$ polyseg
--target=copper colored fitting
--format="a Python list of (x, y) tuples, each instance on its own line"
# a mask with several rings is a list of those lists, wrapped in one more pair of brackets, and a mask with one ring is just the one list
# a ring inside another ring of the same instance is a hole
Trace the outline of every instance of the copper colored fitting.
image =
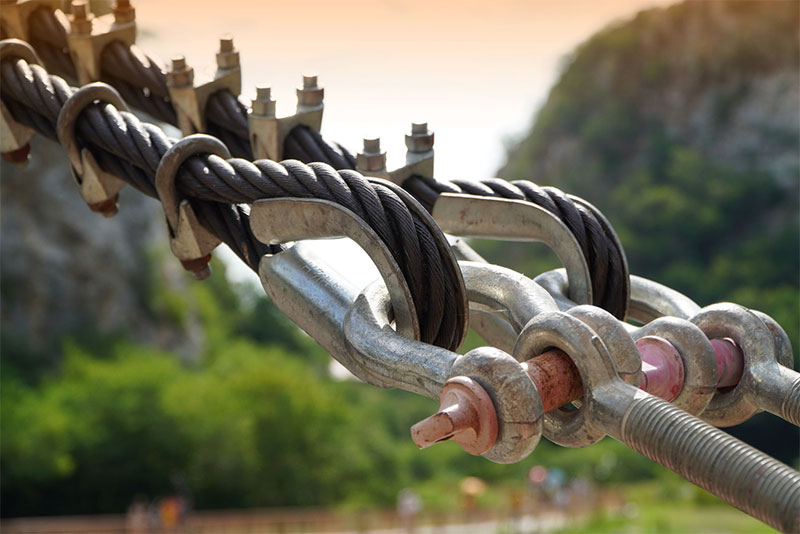
[(209, 263), (211, 259), (211, 254), (207, 254), (205, 257), (188, 260), (180, 260), (184, 269), (191, 272), (197, 280), (205, 280), (210, 276), (211, 272)]
[(116, 194), (105, 201), (89, 204), (89, 208), (93, 211), (101, 214), (105, 217), (108, 218), (112, 217), (118, 213), (118, 206), (119, 194)]
[(581, 379), (577, 369), (569, 356), (559, 349), (553, 349), (521, 364), (531, 378), (540, 394), (545, 412), (559, 408), (583, 396), (583, 388)]
[(30, 153), (31, 148), (29, 143), (26, 143), (25, 145), (15, 150), (10, 151), (2, 153), (2, 158), (6, 161), (22, 167), (26, 165), (29, 159)]
[(460, 376), (449, 379), (442, 389), (439, 410), (436, 414), (421, 421), (411, 428), (412, 439), (418, 447), (425, 448), (441, 441), (452, 440), (459, 444), (468, 453), (478, 455), (485, 453), (493, 446), (497, 437), (498, 427), (497, 418), (494, 406), (487, 392), (475, 381), (467, 377)]

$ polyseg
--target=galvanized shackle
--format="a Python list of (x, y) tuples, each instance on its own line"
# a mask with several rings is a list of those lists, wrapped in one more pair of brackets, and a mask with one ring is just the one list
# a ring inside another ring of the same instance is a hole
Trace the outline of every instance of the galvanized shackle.
[[(626, 318), (645, 324), (659, 317), (666, 316), (671, 316), (688, 319), (694, 315), (700, 310), (700, 306), (683, 294), (673, 289), (648, 279), (634, 275), (630, 275), (630, 302)], [(558, 304), (561, 310), (565, 311), (579, 304), (568, 297), (569, 285), (567, 275), (564, 269), (555, 269), (538, 275), (534, 280), (548, 291)]]
[(720, 343), (732, 343), (739, 348), (743, 357), (743, 372), (738, 384), (726, 389), (717, 389), (713, 398), (701, 415), (703, 419), (717, 426), (731, 426), (743, 422), (759, 412), (766, 410), (800, 427), (800, 374), (792, 369), (793, 354), (786, 335), (777, 323), (764, 314), (753, 312), (739, 305), (728, 303), (720, 303), (704, 308), (690, 320), (704, 332), (708, 338)]
[(592, 285), (588, 264), (575, 237), (560, 219), (548, 211), (530, 202), (518, 200), (483, 197), (461, 194), (443, 193), (437, 199), (433, 209), (433, 216), (444, 232), (463, 237), (479, 237), (491, 239), (518, 241), (537, 241), (547, 244), (556, 254), (564, 265), (570, 282), (568, 290), (570, 298), (579, 304), (592, 304)]
[(509, 353), (512, 351), (518, 335), (527, 322), (538, 313), (557, 310), (557, 304), (546, 290), (527, 277), (515, 271), (499, 266), (480, 262), (458, 261), (467, 290), (467, 295), (470, 305), (470, 325), (481, 337), (491, 345)]
[[(533, 450), (541, 437), (543, 406), (533, 381), (523, 367), (508, 354), (493, 347), (481, 347), (462, 355), (406, 338), (391, 329), (389, 316), (390, 298), (385, 288), (377, 283), (369, 286), (355, 301), (344, 319), (344, 331), (351, 357), (364, 369), (380, 375), (388, 387), (397, 387), (440, 400), (440, 409), (436, 414), (412, 427), (412, 437), (417, 445), (424, 448), (444, 439), (452, 439), (472, 454), (480, 454), (495, 462), (510, 463), (521, 460)], [(485, 284), (471, 285), (480, 278), (474, 271), (465, 276), (468, 294), (477, 300), (485, 303), (497, 301), (497, 290)], [(486, 277), (508, 274), (505, 269), (480, 263), (473, 268), (487, 270)], [(511, 307), (513, 316), (519, 314), (525, 306), (541, 306), (530, 302)]]
[(119, 111), (128, 111), (126, 104), (118, 92), (112, 86), (99, 82), (86, 85), (71, 95), (63, 105), (58, 117), (56, 131), (59, 142), (65, 149), (69, 158), (72, 177), (78, 186), (82, 197), (91, 210), (103, 214), (106, 218), (117, 214), (119, 192), (126, 184), (122, 179), (102, 169), (89, 149), (80, 147), (76, 138), (75, 122), (88, 106), (97, 102), (111, 104)]
[(209, 263), (213, 249), (220, 244), (220, 239), (201, 225), (188, 199), (182, 198), (177, 191), (176, 182), (177, 173), (185, 161), (191, 157), (201, 154), (210, 154), (227, 160), (231, 157), (227, 148), (220, 140), (207, 135), (198, 134), (185, 137), (169, 148), (160, 161), (156, 172), (155, 187), (165, 213), (170, 239), (171, 250), (186, 270), (191, 271), (198, 280), (206, 279), (210, 274)]

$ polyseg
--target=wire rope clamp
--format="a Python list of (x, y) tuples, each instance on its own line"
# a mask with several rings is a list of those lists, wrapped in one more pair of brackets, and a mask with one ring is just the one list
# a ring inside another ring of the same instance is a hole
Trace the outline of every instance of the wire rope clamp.
[(102, 169), (89, 149), (80, 147), (76, 137), (75, 122), (88, 106), (96, 102), (111, 104), (121, 111), (128, 111), (127, 106), (117, 91), (107, 84), (96, 82), (85, 86), (74, 93), (64, 104), (59, 114), (56, 131), (59, 142), (66, 150), (70, 163), (72, 177), (78, 186), (81, 195), (91, 210), (100, 213), (106, 217), (114, 216), (118, 210), (118, 194), (126, 183), (116, 176)]
[(30, 37), (29, 20), (30, 15), (38, 8), (43, 7), (43, 3), (38, 0), (2, 0), (0, 3), (0, 23), (4, 30), (5, 34), (28, 42)]
[(412, 176), (417, 176), (433, 178), (434, 170), (434, 133), (428, 129), (427, 123), (411, 123), (411, 133), (405, 135), (405, 142), (407, 150), (404, 165), (388, 170), (386, 153), (381, 150), (380, 138), (364, 139), (363, 150), (356, 155), (356, 170), (367, 176), (372, 176), (385, 179), (400, 185)]
[(220, 39), (220, 46), (216, 56), (217, 69), (213, 71), (200, 71), (196, 77), (194, 69), (187, 64), (184, 56), (177, 56), (172, 59), (171, 67), (167, 74), (167, 84), (170, 96), (178, 118), (178, 126), (184, 135), (207, 132), (206, 107), (209, 99), (213, 93), (227, 90), (238, 96), (241, 91), (241, 72), (239, 51), (235, 48), (232, 37), (226, 36)]
[(210, 271), (209, 263), (213, 249), (221, 242), (217, 237), (201, 225), (189, 201), (180, 197), (176, 185), (176, 176), (181, 166), (188, 158), (200, 154), (209, 154), (226, 159), (231, 157), (227, 147), (216, 138), (202, 134), (196, 134), (184, 138), (175, 143), (163, 156), (156, 172), (155, 187), (164, 209), (169, 232), (171, 251), (178, 258), (185, 269), (192, 272), (196, 279), (201, 280), (208, 278)]
[[(0, 152), (7, 161), (23, 165), (27, 163), (30, 151), (29, 143), (35, 134), (34, 130), (16, 121), (4, 103), (0, 100)], [(28, 43), (18, 39), (7, 39), (0, 42), (0, 61), (8, 58), (17, 57), (25, 60), (31, 64), (42, 64), (34, 50)], [(1, 4), (4, 10), (7, 4)]]
[(269, 159), (275, 161), (283, 160), (283, 145), (288, 135), (295, 127), (303, 125), (320, 132), (324, 108), (324, 88), (319, 87), (316, 75), (303, 76), (303, 86), (296, 89), (297, 97), (297, 106), (294, 114), (284, 117), (277, 117), (276, 110), (276, 100), (271, 97), (271, 87), (257, 87), (256, 98), (252, 102), (252, 107), (248, 114), (248, 120), (251, 146), (256, 159)]
[(84, 85), (101, 79), (101, 58), (104, 48), (113, 41), (120, 41), (126, 45), (131, 46), (135, 44), (136, 35), (135, 11), (128, 0), (119, 0), (114, 4), (112, 13), (100, 16), (93, 16), (86, 0), (76, 0), (71, 3), (72, 12), (69, 18), (68, 46), (76, 71), (79, 84)]

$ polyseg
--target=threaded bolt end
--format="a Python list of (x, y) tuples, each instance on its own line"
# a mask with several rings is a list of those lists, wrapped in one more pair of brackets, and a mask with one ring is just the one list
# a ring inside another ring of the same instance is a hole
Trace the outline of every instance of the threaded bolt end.
[(318, 86), (318, 79), (317, 75), (303, 75), (303, 89), (316, 89)]
[(174, 72), (185, 70), (187, 65), (186, 62), (186, 58), (183, 56), (176, 56), (171, 59), (171, 70)]
[(84, 0), (76, 0), (71, 3), (71, 10), (74, 20), (85, 20), (87, 17), (87, 2)]
[(649, 396), (632, 401), (622, 422), (619, 438), (630, 447), (699, 486), (711, 492), (752, 516), (784, 532), (800, 531), (800, 473), (750, 446), (655, 397)]
[(377, 138), (363, 139), (363, 152), (372, 154), (380, 152), (381, 148), (380, 138), (376, 137)]
[(233, 52), (234, 48), (234, 43), (232, 37), (226, 35), (220, 39), (220, 44), (219, 51), (222, 53)]
[(788, 421), (797, 426), (800, 426), (800, 374), (794, 380), (788, 392), (781, 409), (783, 418)]

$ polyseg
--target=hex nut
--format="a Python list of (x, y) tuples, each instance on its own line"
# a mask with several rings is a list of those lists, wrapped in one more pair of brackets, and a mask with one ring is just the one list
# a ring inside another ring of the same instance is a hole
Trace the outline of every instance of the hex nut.
[(427, 123), (412, 123), (411, 133), (405, 135), (405, 143), (409, 152), (422, 153), (427, 152), (433, 149), (434, 141), (434, 133), (427, 128)]
[(181, 87), (192, 86), (194, 79), (194, 72), (193, 68), (187, 65), (184, 56), (178, 56), (172, 59), (172, 67), (166, 74), (168, 87)]
[(364, 172), (373, 172), (385, 170), (386, 166), (386, 155), (385, 151), (380, 153), (358, 153), (356, 159), (356, 166), (359, 171)]
[(322, 105), (324, 98), (324, 88), (319, 87), (316, 74), (311, 76), (303, 76), (303, 85), (301, 88), (297, 88), (296, 92), (298, 100), (298, 105), (312, 107)]

